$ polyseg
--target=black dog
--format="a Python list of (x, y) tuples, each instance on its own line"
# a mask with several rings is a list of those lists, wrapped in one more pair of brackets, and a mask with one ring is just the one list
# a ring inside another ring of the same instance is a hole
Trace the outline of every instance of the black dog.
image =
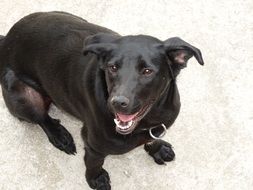
[(122, 36), (108, 29), (89, 23), (81, 18), (67, 13), (59, 12), (52, 12), (48, 13), (38, 13), (32, 14), (22, 19), (12, 27), (7, 36), (0, 38), (0, 73), (3, 97), (10, 112), (17, 118), (40, 125), (47, 135), (50, 141), (54, 146), (68, 154), (74, 154), (76, 150), (72, 136), (60, 123), (60, 121), (52, 118), (47, 114), (51, 102), (85, 123), (81, 134), (85, 143), (86, 180), (92, 189), (111, 189), (108, 173), (102, 168), (105, 157), (110, 154), (123, 154), (145, 143), (145, 149), (154, 159), (159, 164), (173, 160), (175, 155), (170, 144), (162, 140), (153, 140), (164, 132), (164, 127), (168, 128), (172, 125), (178, 115), (180, 108), (180, 100), (176, 82), (176, 78), (182, 68), (186, 67), (188, 59), (194, 56), (200, 64), (204, 64), (200, 51), (196, 48), (179, 38), (171, 38), (165, 41), (161, 41), (153, 37), (144, 35), (130, 36)]

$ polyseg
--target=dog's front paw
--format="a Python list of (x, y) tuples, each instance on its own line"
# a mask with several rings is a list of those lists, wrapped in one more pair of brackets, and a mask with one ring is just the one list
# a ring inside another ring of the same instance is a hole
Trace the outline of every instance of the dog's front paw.
[(145, 144), (144, 148), (148, 153), (149, 155), (153, 157), (155, 162), (160, 165), (165, 164), (165, 162), (167, 162), (171, 161), (175, 158), (175, 154), (172, 148), (171, 144), (168, 143), (168, 142), (161, 140), (155, 140), (155, 141), (151, 143)]
[(110, 182), (110, 178), (108, 172), (106, 170), (102, 169), (102, 171), (100, 175), (93, 179), (87, 179), (88, 184), (89, 184), (92, 189), (101, 190), (111, 190)]
[(49, 140), (54, 146), (62, 151), (63, 151), (68, 154), (75, 154), (76, 152), (76, 147), (73, 139), (71, 134), (61, 125), (60, 125), (59, 121), (55, 120), (53, 121), (58, 124), (56, 125), (58, 126), (53, 126), (55, 127), (51, 129), (50, 133), (48, 133), (48, 136)]

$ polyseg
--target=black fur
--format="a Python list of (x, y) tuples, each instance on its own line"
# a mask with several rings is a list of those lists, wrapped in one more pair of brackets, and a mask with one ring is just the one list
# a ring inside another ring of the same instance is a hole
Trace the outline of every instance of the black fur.
[[(187, 60), (193, 56), (203, 65), (202, 55), (198, 49), (178, 38), (170, 38), (164, 42), (151, 36), (140, 35), (136, 36), (122, 36), (108, 29), (89, 23), (83, 19), (67, 13), (59, 12), (51, 12), (47, 13), (35, 13), (25, 17), (15, 24), (4, 38), (0, 36), (0, 78), (4, 99), (8, 108), (12, 114), (20, 119), (40, 125), (53, 145), (69, 154), (74, 154), (76, 150), (71, 134), (61, 125), (59, 121), (51, 118), (48, 114), (49, 105), (52, 103), (79, 119), (84, 123), (82, 134), (85, 144), (86, 179), (91, 188), (98, 189), (111, 189), (109, 175), (102, 167), (105, 157), (110, 154), (123, 154), (140, 145), (150, 142), (145, 148), (158, 164), (173, 160), (175, 155), (169, 143), (162, 141), (153, 141), (148, 132), (149, 128), (164, 123), (168, 128), (172, 125), (178, 115), (180, 108), (180, 100), (176, 82), (176, 78), (182, 68), (186, 67)], [(114, 118), (121, 114), (125, 117), (136, 113), (141, 114), (134, 120), (137, 124), (128, 133), (116, 132)], [(157, 128), (152, 131), (157, 135), (161, 134), (161, 128)]]

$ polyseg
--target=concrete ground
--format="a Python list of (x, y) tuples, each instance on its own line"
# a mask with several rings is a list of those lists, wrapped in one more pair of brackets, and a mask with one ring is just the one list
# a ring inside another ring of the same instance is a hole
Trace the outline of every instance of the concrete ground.
[[(187, 68), (183, 70), (178, 78), (178, 84), (181, 94), (182, 110), (175, 124), (168, 132), (165, 139), (172, 143), (177, 156), (175, 161), (163, 166), (157, 166), (141, 147), (125, 155), (108, 157), (104, 166), (110, 173), (113, 190), (235, 190), (249, 190), (253, 188), (253, 65), (253, 0), (233, 0), (225, 1), (211, 0), (207, 1), (183, 0), (172, 1), (160, 0), (130, 0), (124, 1), (110, 0), (106, 1), (94, 0), (60, 0), (56, 1), (44, 0), (0, 0), (0, 34), (5, 35), (13, 24), (25, 15), (37, 11), (61, 10), (73, 13), (95, 23), (112, 29), (124, 35), (133, 34), (146, 34), (155, 36), (163, 40), (173, 36), (178, 36), (200, 48), (206, 63), (204, 67), (198, 65), (195, 59), (191, 59)], [(26, 123), (20, 122), (9, 114), (1, 95), (0, 100), (0, 190), (33, 190), (37, 189), (54, 190), (71, 189), (75, 190), (88, 189), (84, 175), (85, 168), (83, 162), (83, 143), (80, 136), (81, 123), (52, 106), (51, 113), (55, 118), (60, 118), (66, 127), (72, 134), (76, 142), (78, 154), (74, 156), (67, 155), (54, 148), (48, 141), (45, 134), (39, 127)]]

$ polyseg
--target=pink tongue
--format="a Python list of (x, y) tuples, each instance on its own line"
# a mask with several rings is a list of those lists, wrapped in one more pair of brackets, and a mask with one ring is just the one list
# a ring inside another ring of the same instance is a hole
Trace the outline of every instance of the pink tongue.
[(134, 119), (134, 117), (139, 113), (137, 113), (130, 115), (118, 114), (117, 112), (117, 115), (120, 121), (124, 122), (128, 122)]

